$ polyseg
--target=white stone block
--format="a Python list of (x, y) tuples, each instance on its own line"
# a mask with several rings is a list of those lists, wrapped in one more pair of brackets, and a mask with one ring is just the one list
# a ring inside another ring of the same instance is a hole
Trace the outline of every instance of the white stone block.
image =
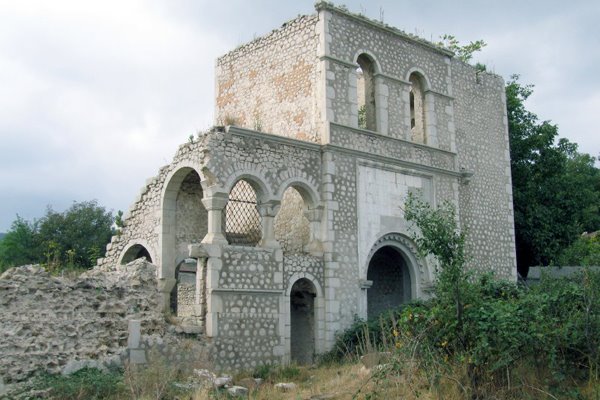
[(128, 348), (135, 349), (140, 347), (141, 329), (141, 320), (128, 320)]

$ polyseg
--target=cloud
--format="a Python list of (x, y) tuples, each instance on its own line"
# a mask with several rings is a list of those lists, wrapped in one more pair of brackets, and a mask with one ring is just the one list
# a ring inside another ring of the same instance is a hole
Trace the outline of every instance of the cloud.
[[(314, 12), (313, 1), (285, 2), (272, 0), (212, 2), (201, 0), (107, 0), (100, 2), (72, 0), (0, 0), (0, 231), (6, 230), (17, 212), (28, 218), (42, 215), (46, 204), (53, 204), (57, 209), (69, 206), (73, 200), (98, 199), (99, 203), (113, 209), (126, 209), (146, 179), (156, 174), (160, 166), (168, 163), (179, 145), (191, 134), (212, 124), (214, 104), (214, 59), (238, 45), (268, 32), (297, 15)], [(505, 77), (512, 73), (521, 73), (523, 83), (534, 83), (536, 87), (528, 105), (543, 119), (550, 119), (559, 124), (561, 134), (579, 143), (581, 150), (597, 155), (599, 147), (597, 132), (600, 84), (596, 72), (600, 57), (599, 2), (575, 0), (567, 6), (556, 0), (528, 2), (509, 0), (503, 2), (472, 0), (457, 2), (422, 0), (365, 2), (352, 0), (345, 2), (349, 9), (378, 19), (382, 10), (385, 22), (434, 40), (444, 33), (454, 34), (463, 41), (485, 39), (489, 44), (477, 58)]]
[[(141, 2), (26, 1), (3, 4), (3, 16), (0, 21), (0, 85), (4, 94), (0, 97), (0, 191), (15, 197), (33, 196), (44, 204), (65, 204), (64, 198), (81, 201), (96, 198), (111, 208), (126, 208), (145, 179), (157, 172), (159, 166), (168, 162), (176, 149), (190, 134), (211, 124), (213, 111), (213, 55), (228, 47), (216, 33), (166, 18)], [(0, 231), (7, 229), (15, 215), (14, 203), (4, 198), (0, 219)]]

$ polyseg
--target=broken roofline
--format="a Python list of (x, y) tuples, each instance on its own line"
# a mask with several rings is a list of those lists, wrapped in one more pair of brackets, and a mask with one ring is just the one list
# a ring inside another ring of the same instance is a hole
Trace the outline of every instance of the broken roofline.
[[(450, 57), (454, 57), (455, 53), (448, 49), (425, 39), (406, 32), (400, 29), (370, 18), (358, 13), (353, 13), (349, 11), (344, 7), (336, 6), (332, 3), (325, 1), (318, 1), (314, 4), (316, 12), (324, 11), (328, 11), (339, 14), (354, 20), (391, 34), (400, 38), (434, 51)], [(284, 23), (280, 27), (241, 45), (219, 57), (218, 60), (220, 61), (233, 56), (240, 51), (252, 46), (259, 46), (260, 42), (264, 41), (279, 33), (284, 29), (304, 19), (316, 17), (315, 13), (310, 15), (300, 15)]]

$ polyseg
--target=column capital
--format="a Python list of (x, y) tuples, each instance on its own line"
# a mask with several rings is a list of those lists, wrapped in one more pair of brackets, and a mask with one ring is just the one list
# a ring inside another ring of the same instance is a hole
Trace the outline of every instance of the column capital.
[(280, 201), (278, 200), (268, 200), (270, 201), (263, 202), (259, 204), (257, 204), (257, 209), (261, 217), (275, 217), (279, 211), (280, 207)]
[(228, 199), (228, 193), (224, 192), (217, 192), (212, 194), (209, 196), (205, 197), (201, 200), (203, 205), (208, 211), (215, 210), (222, 210), (226, 206)]

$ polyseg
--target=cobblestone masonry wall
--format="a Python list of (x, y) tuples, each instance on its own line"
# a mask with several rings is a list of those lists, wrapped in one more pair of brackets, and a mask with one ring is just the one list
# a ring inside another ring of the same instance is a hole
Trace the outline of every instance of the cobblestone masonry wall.
[[(132, 204), (124, 217), (124, 226), (120, 234), (113, 237), (106, 250), (105, 258), (98, 260), (99, 267), (107, 270), (112, 269), (119, 263), (125, 250), (135, 244), (141, 244), (148, 250), (154, 263), (158, 266), (162, 264), (160, 248), (160, 229), (162, 221), (161, 209), (163, 201), (162, 196), (169, 177), (184, 166), (187, 167), (192, 166), (197, 171), (201, 171), (204, 164), (205, 153), (201, 150), (205, 147), (212, 136), (208, 133), (194, 143), (189, 143), (181, 145), (174, 157), (172, 163), (161, 168), (156, 176), (147, 180), (136, 200)], [(177, 234), (180, 243), (178, 247), (186, 247), (185, 239), (203, 237), (202, 232), (207, 228), (202, 204), (197, 202), (199, 189), (197, 185), (192, 190), (189, 186), (194, 184), (189, 182), (185, 186), (184, 194), (179, 199), (180, 208), (179, 214), (180, 228)], [(185, 209), (193, 214), (189, 224), (185, 217)], [(195, 204), (199, 207), (191, 207), (190, 204)], [(187, 202), (183, 199), (187, 197)]]
[(516, 260), (515, 256), (511, 174), (504, 88), (504, 82), (500, 77), (485, 73), (476, 75), (470, 66), (454, 60), (453, 65), (453, 93), (456, 98), (455, 107), (456, 133), (459, 165), (474, 174), (468, 184), (460, 186), (461, 221), (467, 229), (469, 250), (472, 257), (471, 267), (484, 271), (494, 271), (498, 276), (516, 280)]
[(216, 71), (216, 119), (218, 124), (239, 126), (256, 130), (275, 133), (295, 138), (316, 142), (320, 139), (315, 129), (316, 125), (315, 109), (317, 77), (317, 45), (318, 37), (315, 29), (317, 16), (302, 16), (285, 24), (279, 29), (248, 44), (242, 46), (218, 59)]

